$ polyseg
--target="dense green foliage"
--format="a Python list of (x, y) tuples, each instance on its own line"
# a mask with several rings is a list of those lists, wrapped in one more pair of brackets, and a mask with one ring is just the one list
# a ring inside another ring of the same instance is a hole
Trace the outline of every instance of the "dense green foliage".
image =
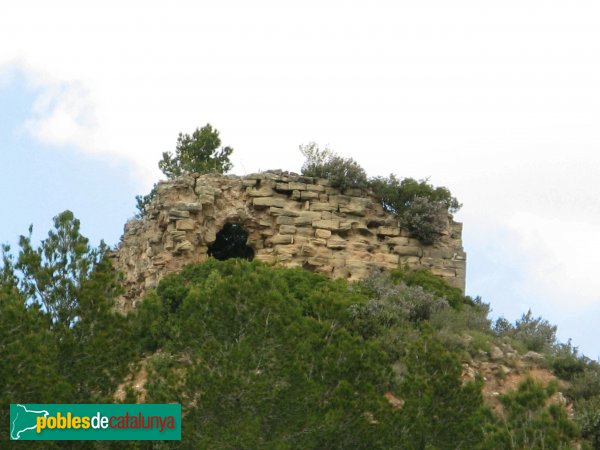
[(412, 178), (405, 178), (400, 180), (393, 174), (386, 178), (382, 177), (372, 178), (369, 183), (375, 196), (379, 199), (382, 206), (385, 210), (397, 216), (403, 226), (424, 243), (430, 244), (436, 242), (446, 225), (448, 212), (456, 212), (462, 206), (446, 187), (435, 187), (426, 180), (416, 180)]
[(412, 449), (434, 448), (439, 449), (470, 449), (481, 448), (485, 437), (485, 428), (492, 425), (491, 413), (484, 406), (481, 390), (483, 381), (479, 376), (475, 381), (463, 383), (461, 379), (461, 365), (457, 356), (446, 350), (442, 343), (432, 338), (427, 329), (418, 341), (409, 347), (404, 363), (406, 367), (399, 388), (399, 393), (405, 402), (396, 421), (399, 448)]
[[(379, 416), (386, 406), (384, 397), (376, 395), (390, 383), (391, 373), (384, 354), (374, 343), (366, 342), (344, 327), (347, 305), (360, 298), (343, 283), (332, 283), (319, 276), (299, 270), (270, 269), (260, 264), (229, 260), (223, 263), (213, 261), (197, 266), (188, 266), (181, 273), (167, 277), (162, 283), (153, 302), (140, 308), (144, 327), (167, 331), (146, 343), (148, 350), (163, 348), (161, 354), (153, 358), (147, 400), (159, 402), (175, 398), (182, 400), (187, 418), (183, 434), (192, 437), (193, 448), (379, 448), (377, 429), (363, 418), (366, 412)], [(182, 375), (174, 384), (171, 380), (178, 374)], [(142, 328), (141, 335), (150, 334)]]
[(545, 387), (530, 378), (521, 383), (515, 392), (503, 395), (500, 399), (504, 407), (504, 413), (500, 425), (490, 437), (490, 442), (494, 444), (496, 448), (515, 450), (522, 449), (566, 449), (573, 448), (572, 443), (577, 436), (578, 431), (575, 425), (568, 417), (566, 410), (558, 404), (547, 402), (556, 391), (556, 387), (553, 383)]
[[(93, 250), (79, 231), (79, 222), (69, 210), (54, 218), (54, 228), (38, 247), (34, 246), (30, 236), (20, 236), (20, 250), (15, 258), (11, 257), (8, 247), (4, 247), (3, 263), (0, 267), (0, 375), (1, 422), (0, 441), (8, 441), (8, 403), (82, 403), (111, 402), (116, 388), (130, 370), (129, 365), (139, 352), (131, 343), (131, 319), (115, 312), (112, 306), (121, 289), (119, 279), (106, 255), (107, 248), (103, 245)], [(75, 443), (64, 444), (44, 443), (27, 448), (78, 448)]]
[(445, 207), (445, 210), (453, 213), (458, 211), (462, 206), (446, 187), (435, 187), (426, 180), (417, 180), (410, 178), (399, 179), (393, 173), (388, 177), (375, 177), (370, 180), (370, 184), (375, 194), (380, 200), (385, 210), (399, 216), (410, 209), (416, 198), (424, 198), (435, 204), (439, 204)]
[(579, 400), (576, 405), (576, 421), (580, 428), (582, 436), (588, 440), (592, 448), (595, 450), (600, 448), (600, 396), (596, 396), (591, 398)]
[[(569, 344), (556, 344), (554, 327), (528, 313), (515, 323), (493, 328), (488, 318), (489, 305), (468, 297), (427, 272), (400, 271), (375, 275), (355, 285), (298, 269), (275, 268), (239, 259), (214, 260), (190, 266), (163, 279), (155, 291), (151, 291), (131, 314), (124, 316), (114, 311), (114, 301), (120, 292), (118, 275), (113, 271), (104, 246), (94, 249), (79, 232), (79, 223), (68, 211), (55, 218), (55, 227), (37, 248), (28, 237), (22, 237), (19, 252), (14, 256), (4, 247), (0, 269), (0, 395), (2, 401), (0, 439), (7, 441), (8, 403), (113, 402), (118, 386), (125, 387), (126, 401), (181, 402), (184, 414), (182, 442), (86, 442), (34, 443), (26, 448), (169, 449), (195, 448), (336, 449), (471, 449), (572, 448), (578, 438), (585, 448), (597, 448), (600, 441), (600, 370), (597, 363), (585, 359)], [(499, 397), (503, 411), (494, 414), (483, 401), (481, 376), (465, 380), (462, 364), (505, 342), (542, 351), (557, 375), (572, 382), (567, 395), (575, 402), (576, 422), (572, 421), (561, 404), (551, 400), (556, 387), (527, 380), (515, 390)], [(143, 393), (127, 383), (127, 376), (143, 369), (146, 374)]]
[(438, 298), (445, 298), (451, 306), (458, 308), (464, 302), (474, 304), (472, 299), (463, 295), (460, 289), (449, 286), (443, 279), (434, 275), (429, 271), (425, 270), (415, 270), (411, 271), (405, 270), (396, 270), (390, 273), (390, 280), (397, 284), (402, 283), (408, 286), (418, 286)]

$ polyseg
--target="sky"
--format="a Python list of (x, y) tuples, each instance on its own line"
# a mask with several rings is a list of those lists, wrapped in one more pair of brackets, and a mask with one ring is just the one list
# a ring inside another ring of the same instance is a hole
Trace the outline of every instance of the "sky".
[(220, 131), (223, 144), (233, 147), (234, 174), (277, 168), (299, 172), (303, 160), (297, 146), (314, 141), (358, 162), (371, 174), (431, 179), (432, 184), (448, 186), (464, 205), (455, 219), (464, 223), (463, 241), (468, 255), (467, 293), (491, 303), (494, 317), (518, 318), (529, 309), (557, 325), (560, 340), (571, 339), (590, 358), (600, 357), (600, 275), (600, 205), (598, 184), (600, 158), (600, 3), (592, 1), (507, 0), (500, 2), (427, 0), (423, 2), (393, 1), (254, 1), (96, 2), (23, 0), (5, 3), (0, 20), (0, 241), (14, 244), (33, 222), (35, 239), (43, 238), (56, 214), (70, 208), (82, 222), (82, 231), (95, 243), (117, 244), (126, 220), (135, 214), (135, 194), (146, 193), (161, 175), (156, 164), (164, 151), (173, 150), (179, 132), (189, 132), (209, 122)]

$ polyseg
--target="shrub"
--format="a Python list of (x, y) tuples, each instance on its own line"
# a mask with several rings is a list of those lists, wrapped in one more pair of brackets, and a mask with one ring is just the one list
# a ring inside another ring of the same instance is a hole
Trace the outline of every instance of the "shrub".
[(550, 349), (556, 342), (556, 333), (557, 327), (551, 324), (546, 320), (540, 317), (534, 318), (530, 309), (528, 312), (515, 322), (514, 337), (524, 343), (529, 350), (539, 352)]
[(322, 150), (314, 142), (306, 145), (300, 146), (300, 150), (306, 159), (301, 170), (303, 175), (313, 177), (328, 179), (332, 187), (340, 189), (353, 188), (365, 188), (367, 185), (367, 178), (365, 170), (355, 161), (351, 158), (343, 158), (326, 148)]
[(405, 402), (401, 409), (395, 429), (400, 430), (395, 437), (397, 448), (410, 449), (438, 449), (479, 448), (484, 438), (484, 430), (489, 421), (489, 413), (484, 405), (481, 390), (483, 380), (478, 376), (475, 381), (463, 382), (461, 375), (462, 367), (456, 355), (449, 352), (442, 343), (433, 337), (425, 330), (421, 338), (409, 347), (405, 361), (405, 370), (399, 388), (399, 395)]
[(482, 351), (488, 354), (491, 350), (491, 336), (485, 333), (476, 330), (472, 330), (468, 332), (472, 339), (468, 343), (468, 350), (472, 356), (477, 356), (478, 353)]
[(383, 208), (387, 211), (399, 216), (408, 209), (416, 198), (426, 198), (433, 202), (445, 206), (446, 210), (452, 213), (457, 212), (462, 206), (446, 187), (435, 187), (429, 183), (427, 179), (417, 180), (410, 178), (405, 178), (401, 180), (392, 174), (388, 177), (377, 177), (369, 179), (369, 184), (375, 196), (379, 199)]
[(576, 403), (576, 414), (575, 419), (580, 428), (582, 436), (590, 441), (592, 448), (596, 449), (600, 448), (600, 397), (597, 396), (588, 400), (581, 400)]
[(462, 333), (474, 330), (490, 334), (490, 321), (487, 317), (489, 313), (488, 305), (477, 306), (465, 305), (459, 309), (449, 308), (434, 313), (431, 318), (431, 323), (434, 329), (446, 329), (455, 333)]
[(496, 431), (488, 436), (488, 448), (517, 449), (534, 449), (550, 448), (555, 449), (572, 448), (571, 443), (577, 436), (577, 427), (569, 418), (564, 406), (547, 401), (556, 391), (556, 387), (553, 383), (546, 387), (536, 382), (532, 378), (528, 378), (518, 386), (517, 390), (498, 397), (504, 409), (502, 421)]
[(506, 337), (510, 337), (514, 328), (510, 322), (504, 317), (500, 317), (495, 321), (493, 329), (495, 333), (499, 336)]
[(551, 350), (556, 342), (556, 327), (540, 317), (536, 318), (533, 317), (531, 310), (527, 310), (529, 311), (516, 321), (514, 326), (505, 319), (501, 318), (497, 320), (494, 328), (496, 333), (502, 337), (506, 336), (521, 342), (528, 350), (538, 352)]
[[(404, 283), (394, 283), (391, 277), (387, 274), (377, 274), (369, 277), (363, 282), (363, 286), (372, 292), (373, 296), (369, 302), (365, 306), (365, 311), (372, 315), (383, 317), (389, 317), (394, 316), (396, 323), (400, 318), (414, 322), (418, 322), (430, 319), (431, 315), (437, 311), (446, 309), (449, 305), (446, 299), (442, 297), (440, 298), (425, 290), (422, 286), (415, 284), (411, 286)], [(388, 323), (389, 327), (389, 320), (383, 320), (382, 323)], [(385, 311), (384, 316), (379, 315)]]
[(600, 368), (597, 362), (590, 362), (587, 368), (583, 372), (579, 373), (573, 377), (570, 387), (567, 391), (567, 395), (572, 399), (589, 399), (596, 396), (600, 396)]
[(425, 244), (432, 244), (436, 242), (446, 227), (447, 223), (447, 211), (445, 206), (439, 203), (434, 202), (424, 197), (416, 197), (411, 204), (408, 209), (404, 211), (400, 217), (400, 223), (405, 228), (415, 237)]
[(417, 285), (409, 286), (403, 283), (394, 283), (388, 274), (377, 274), (367, 277), (360, 285), (364, 294), (370, 296), (370, 300), (364, 305), (354, 304), (349, 309), (354, 329), (366, 339), (377, 339), (393, 361), (403, 356), (407, 346), (418, 338), (419, 334), (418, 329), (435, 314), (440, 311), (448, 309), (448, 302), (443, 298), (438, 298)]
[(403, 283), (409, 286), (419, 286), (436, 297), (446, 299), (450, 306), (457, 308), (463, 303), (474, 303), (469, 297), (465, 297), (460, 289), (452, 287), (446, 283), (443, 279), (426, 270), (422, 269), (409, 271), (397, 269), (390, 273), (390, 280), (394, 283)]
[(565, 344), (559, 344), (555, 347), (550, 359), (550, 364), (554, 372), (559, 378), (567, 380), (573, 380), (574, 377), (584, 372), (588, 364), (588, 358), (578, 353), (578, 349), (572, 346), (570, 340)]
[(446, 226), (447, 212), (457, 212), (462, 206), (446, 187), (435, 187), (426, 180), (416, 180), (412, 178), (405, 178), (400, 181), (394, 174), (386, 178), (382, 177), (372, 178), (369, 183), (375, 197), (378, 198), (384, 210), (397, 216), (402, 226), (409, 230), (412, 234), (424, 243), (431, 244), (437, 240)]

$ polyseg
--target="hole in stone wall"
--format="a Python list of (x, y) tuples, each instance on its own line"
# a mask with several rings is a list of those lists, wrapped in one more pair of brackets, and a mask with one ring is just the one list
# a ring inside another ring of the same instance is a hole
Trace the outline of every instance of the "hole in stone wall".
[(248, 237), (248, 232), (239, 224), (228, 223), (217, 233), (215, 242), (208, 247), (208, 255), (220, 260), (224, 260), (232, 258), (241, 258), (251, 260), (254, 258), (254, 250), (246, 244)]

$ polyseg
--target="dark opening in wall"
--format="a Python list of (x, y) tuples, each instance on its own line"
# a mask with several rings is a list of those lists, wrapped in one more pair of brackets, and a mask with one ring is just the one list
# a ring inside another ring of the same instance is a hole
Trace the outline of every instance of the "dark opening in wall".
[(241, 258), (251, 260), (254, 258), (254, 250), (246, 244), (248, 237), (248, 232), (239, 224), (228, 223), (217, 233), (215, 242), (208, 247), (208, 255), (220, 260), (225, 260), (231, 258)]

